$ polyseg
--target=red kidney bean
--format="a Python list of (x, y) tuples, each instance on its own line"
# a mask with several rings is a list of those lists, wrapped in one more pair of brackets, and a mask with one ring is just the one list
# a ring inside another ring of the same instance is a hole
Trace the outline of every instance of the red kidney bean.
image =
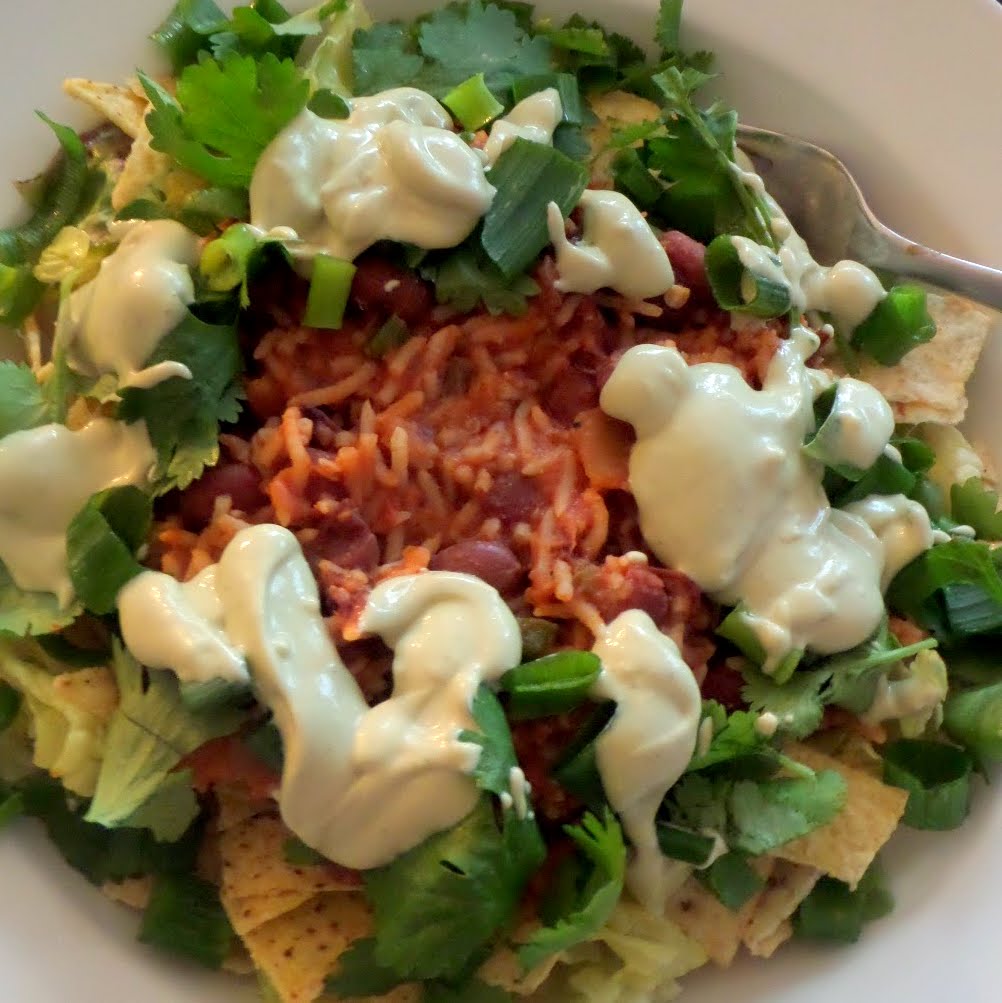
[(353, 512), (344, 517), (334, 519), (320, 526), (317, 538), (303, 545), (304, 553), (311, 562), (326, 560), (345, 569), (360, 569), (369, 572), (379, 564), (380, 550), (378, 540), (365, 521), (357, 513)]
[(494, 478), (492, 486), (484, 500), (484, 507), (490, 514), (499, 518), (507, 525), (529, 520), (543, 502), (539, 490), (533, 481), (516, 472), (500, 474)]
[(704, 262), (706, 248), (703, 244), (677, 230), (669, 230), (662, 235), (661, 242), (674, 269), (676, 282), (689, 288), (693, 296), (703, 299), (712, 296), (706, 276)]
[(350, 297), (352, 302), (361, 310), (381, 310), (388, 315), (396, 314), (404, 323), (413, 323), (422, 319), (433, 306), (433, 298), (428, 285), (415, 275), (377, 257), (367, 257), (358, 262), (358, 269), (354, 277)]
[(523, 569), (516, 557), (508, 547), (503, 544), (489, 541), (468, 540), (447, 547), (432, 556), (429, 567), (433, 570), (460, 572), (476, 576), (503, 594), (513, 591), (523, 577)]
[(669, 601), (664, 584), (654, 572), (644, 566), (633, 565), (624, 572), (625, 586), (613, 592), (598, 591), (594, 599), (595, 603), (606, 622), (610, 622), (621, 613), (630, 609), (640, 609), (647, 613), (656, 624), (663, 623), (669, 611)]
[(598, 392), (595, 376), (573, 368), (558, 377), (548, 389), (543, 402), (546, 410), (553, 418), (567, 425), (572, 424), (579, 414), (598, 405)]
[(245, 513), (253, 512), (265, 502), (261, 486), (260, 474), (252, 467), (242, 463), (224, 463), (205, 472), (200, 479), (187, 488), (181, 495), (179, 507), (185, 525), (193, 529), (203, 528), (212, 520), (216, 499), (223, 496), (229, 496), (232, 508)]

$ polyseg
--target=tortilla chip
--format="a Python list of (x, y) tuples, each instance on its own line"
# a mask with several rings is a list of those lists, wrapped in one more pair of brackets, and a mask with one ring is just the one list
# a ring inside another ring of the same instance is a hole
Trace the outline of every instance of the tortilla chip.
[[(499, 946), (478, 971), (478, 976), (485, 984), (496, 986), (510, 993), (525, 996), (531, 995), (545, 982), (562, 958), (562, 953), (553, 954), (541, 962), (528, 973), (524, 971), (514, 949), (506, 945)], [(527, 924), (515, 931), (512, 938), (516, 943), (526, 940), (537, 927), (538, 923)]]
[(742, 941), (753, 956), (768, 957), (792, 935), (792, 926), (789, 921), (799, 905), (809, 894), (822, 875), (822, 870), (781, 860), (777, 860), (765, 888), (754, 901), (752, 913), (743, 932)]
[[(337, 968), (337, 959), (354, 941), (371, 935), (372, 925), (371, 913), (362, 895), (354, 893), (317, 895), (295, 910), (268, 923), (245, 936), (244, 941), (256, 966), (268, 979), (284, 1003), (311, 1003), (322, 994), (326, 977)], [(371, 998), (384, 1003), (416, 1003), (420, 995), (416, 986), (401, 986), (387, 995)]]
[(932, 340), (908, 353), (895, 367), (884, 367), (872, 361), (864, 361), (857, 376), (876, 387), (889, 400), (897, 423), (931, 422), (950, 425), (959, 423), (966, 413), (967, 403), (965, 388), (993, 324), (991, 315), (968, 300), (953, 296), (942, 296), (930, 293), (928, 297), (929, 311), (937, 325), (937, 334)]
[(225, 785), (220, 783), (214, 788), (217, 802), (217, 813), (215, 819), (215, 828), (217, 832), (222, 833), (259, 814), (274, 814), (275, 804), (273, 800), (250, 797), (246, 788), (240, 784)]
[(222, 894), (221, 898), (231, 924), (235, 932), (242, 937), (277, 918), (292, 912), (315, 897), (314, 893), (306, 891), (278, 891), (263, 895), (235, 897), (230, 894)]
[(334, 865), (294, 866), (285, 861), (284, 844), (292, 835), (276, 815), (258, 815), (221, 833), (219, 839), (222, 862), (221, 893), (225, 901), (236, 902), (282, 894), (302, 894), (306, 898), (321, 892), (355, 890), (361, 885), (358, 875)]
[(885, 784), (865, 771), (848, 766), (838, 760), (806, 745), (794, 744), (786, 747), (784, 751), (798, 761), (816, 770), (837, 770), (847, 782), (847, 796), (844, 808), (831, 823), (778, 849), (774, 855), (784, 860), (814, 868), (855, 887), (880, 849), (894, 832), (903, 814), (908, 796), (905, 791)]
[[(703, 947), (710, 959), (719, 967), (726, 968), (732, 963), (742, 943), (743, 933), (756, 911), (759, 898), (763, 892), (753, 897), (738, 911), (733, 911), (719, 901), (716, 896), (694, 877), (690, 877), (676, 896), (669, 900), (666, 910), (666, 916)], [(775, 865), (771, 859), (755, 858), (749, 862), (764, 880), (768, 880)]]
[(112, 206), (117, 212), (146, 193), (149, 188), (158, 184), (170, 171), (172, 162), (168, 156), (152, 149), (151, 142), (152, 137), (144, 121), (141, 121), (129, 154), (125, 161), (123, 168), (111, 195)]
[(63, 89), (66, 94), (85, 103), (131, 138), (135, 139), (139, 133), (148, 107), (148, 102), (145, 97), (140, 97), (128, 87), (94, 81), (81, 78), (71, 78), (64, 81)]
[(126, 879), (118, 882), (105, 882), (101, 887), (101, 891), (108, 899), (138, 911), (146, 910), (152, 892), (153, 878), (148, 875), (142, 877)]
[(591, 97), (589, 101), (591, 109), (600, 121), (587, 131), (587, 138), (592, 151), (596, 155), (592, 165), (592, 179), (599, 182), (611, 182), (611, 163), (618, 150), (606, 149), (613, 130), (626, 126), (658, 119), (662, 110), (654, 103), (636, 95), (622, 91), (613, 91)]

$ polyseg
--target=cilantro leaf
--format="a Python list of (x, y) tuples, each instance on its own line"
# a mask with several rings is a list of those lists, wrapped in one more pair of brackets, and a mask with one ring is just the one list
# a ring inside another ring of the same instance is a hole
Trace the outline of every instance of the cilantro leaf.
[(169, 60), (175, 74), (179, 73), (185, 66), (197, 60), (199, 52), (207, 50), (209, 36), (223, 29), (227, 22), (226, 14), (211, 0), (177, 0), (167, 17), (151, 35), (151, 39), (162, 49)]
[(745, 780), (711, 779), (701, 774), (689, 774), (670, 793), (668, 805), (674, 823), (686, 825), (695, 830), (711, 829), (722, 834), (731, 849), (752, 855), (760, 855), (829, 823), (843, 807), (846, 795), (845, 780), (835, 771), (820, 771), (812, 776), (755, 781)]
[(219, 968), (230, 951), (235, 935), (221, 901), (218, 886), (193, 875), (161, 875), (154, 884), (150, 900), (144, 913), (139, 934), (139, 940), (211, 968)]
[(27, 592), (19, 588), (4, 565), (0, 561), (0, 634), (10, 634), (18, 636), (48, 634), (71, 624), (82, 611), (82, 605), (77, 602), (63, 609), (54, 594), (41, 592)]
[(437, 301), (464, 313), (474, 310), (481, 303), (493, 315), (503, 314), (519, 316), (527, 311), (527, 298), (540, 292), (537, 283), (526, 274), (518, 274), (507, 280), (498, 267), (491, 262), (479, 247), (463, 246), (448, 254), (437, 263), (422, 266), (421, 275), (435, 284)]
[(392, 970), (382, 967), (376, 959), (376, 938), (364, 938), (355, 941), (339, 956), (337, 969), (325, 980), (325, 992), (341, 998), (361, 998), (386, 994), (405, 981)]
[(754, 855), (762, 854), (810, 832), (830, 822), (844, 806), (846, 795), (845, 780), (836, 771), (820, 771), (812, 778), (777, 779), (759, 782), (737, 781), (728, 798), (730, 826), (727, 842), (732, 848)]
[[(186, 709), (180, 695), (176, 677), (166, 672), (147, 672), (116, 642), (113, 654), (113, 666), (120, 694), (120, 703), (109, 725), (105, 751), (94, 796), (85, 819), (108, 827), (133, 825), (136, 816), (157, 826), (156, 835), (168, 831), (175, 832), (173, 821), (163, 811), (165, 804), (179, 805), (177, 781), (168, 778), (182, 758), (211, 739), (232, 733), (244, 719), (242, 714), (221, 710), (196, 716)], [(181, 805), (191, 807), (190, 799)]]
[(987, 488), (979, 477), (975, 476), (960, 484), (952, 485), (950, 494), (952, 518), (958, 523), (971, 526), (979, 539), (995, 541), (1002, 540), (1002, 514), (999, 510), (999, 494)]
[(655, 40), (663, 53), (668, 54), (676, 52), (679, 48), (679, 36), (683, 3), (682, 0), (661, 0), (656, 23)]
[(718, 702), (710, 700), (703, 703), (703, 720), (710, 719), (713, 725), (713, 736), (708, 749), (703, 754), (695, 753), (686, 772), (695, 772), (741, 760), (754, 759), (764, 755), (768, 764), (774, 769), (778, 762), (778, 755), (771, 746), (768, 738), (756, 728), (758, 714), (750, 711), (736, 711), (730, 714)]
[(35, 774), (17, 789), (23, 800), (25, 814), (39, 819), (44, 825), (50, 839), (69, 864), (95, 885), (146, 874), (189, 873), (194, 869), (202, 838), (198, 825), (193, 825), (178, 842), (166, 843), (156, 840), (148, 830), (128, 828), (111, 829), (84, 821), (84, 806), (69, 806), (66, 792), (60, 783), (43, 774)]
[(422, 1003), (510, 1003), (512, 997), (499, 986), (487, 984), (478, 979), (471, 979), (456, 987), (443, 982), (424, 983)]
[(205, 467), (216, 463), (219, 453), (218, 436), (220, 423), (234, 421), (239, 414), (242, 392), (239, 380), (242, 362), (234, 325), (209, 325), (190, 314), (185, 320), (161, 341), (146, 365), (168, 360), (184, 363), (193, 374), (190, 380), (173, 377), (147, 389), (130, 388), (123, 391), (118, 417), (128, 423), (144, 419), (158, 458), (154, 479), (154, 492), (161, 494), (174, 487), (183, 488), (197, 478)]
[(42, 389), (30, 367), (4, 359), (0, 364), (0, 439), (14, 432), (34, 428), (51, 420), (50, 411)]
[(575, 843), (579, 852), (591, 865), (591, 872), (568, 910), (553, 924), (537, 931), (516, 950), (524, 971), (529, 971), (546, 957), (565, 950), (589, 938), (605, 924), (622, 894), (626, 865), (626, 848), (620, 826), (611, 810), (607, 806), (602, 822), (590, 813), (586, 813), (579, 826), (566, 826), (565, 831)]
[(509, 10), (471, 0), (466, 6), (452, 5), (434, 13), (419, 29), (419, 43), (422, 53), (434, 63), (442, 81), (440, 88), (450, 88), (479, 73), (483, 73), (488, 88), (494, 92), (505, 91), (516, 78), (548, 72), (551, 68), (549, 43), (542, 37), (530, 37), (518, 24), (515, 15)]
[(480, 745), (480, 752), (473, 775), (479, 788), (498, 796), (509, 791), (511, 770), (518, 764), (509, 728), (502, 706), (490, 688), (483, 684), (478, 689), (473, 701), (471, 711), (479, 731), (475, 732), (466, 730), (460, 732), (459, 741)]
[(460, 980), (479, 959), (494, 934), (510, 925), (526, 882), (542, 861), (545, 850), (537, 831), (534, 839), (512, 838), (509, 828), (498, 829), (491, 800), (485, 797), (465, 819), (446, 832), (436, 834), (384, 867), (365, 873), (366, 891), (375, 913), (376, 941), (374, 956), (380, 967), (394, 972), (404, 981), (419, 979)]
[(407, 29), (402, 24), (382, 22), (356, 32), (354, 37), (352, 57), (353, 61), (354, 92), (359, 95), (369, 95), (398, 86), (414, 85), (425, 64), (424, 58), (415, 51), (413, 39)]
[(770, 677), (754, 669), (749, 668), (744, 671), (745, 684), (742, 690), (742, 696), (756, 716), (762, 712), (771, 712), (778, 718), (780, 730), (792, 737), (803, 738), (817, 730), (821, 723), (824, 706), (820, 691), (831, 678), (831, 672), (821, 671), (797, 671), (786, 683), (778, 684)]
[(124, 826), (137, 829), (148, 829), (158, 841), (170, 843), (180, 839), (200, 813), (200, 807), (192, 785), (191, 771), (182, 771), (168, 774), (150, 796), (122, 822)]
[(240, 189), (248, 187), (258, 158), (277, 134), (303, 109), (309, 96), (310, 84), (291, 60), (280, 60), (269, 52), (259, 60), (230, 53), (220, 62), (209, 60), (186, 67), (177, 83), (177, 101), (155, 81), (140, 73), (140, 79), (153, 108), (147, 117), (153, 148), (172, 157), (180, 164), (217, 186)]

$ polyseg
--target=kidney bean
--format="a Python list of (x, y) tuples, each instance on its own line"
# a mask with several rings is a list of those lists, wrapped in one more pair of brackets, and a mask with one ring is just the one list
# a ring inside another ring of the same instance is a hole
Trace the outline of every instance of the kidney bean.
[(205, 471), (201, 478), (182, 492), (179, 505), (180, 512), (185, 525), (193, 529), (203, 528), (212, 520), (216, 499), (223, 496), (229, 496), (232, 508), (245, 513), (253, 512), (264, 503), (260, 474), (252, 467), (242, 463), (225, 463)]
[(544, 399), (544, 407), (551, 417), (564, 424), (569, 425), (583, 412), (596, 407), (598, 403), (598, 392), (595, 376), (574, 368), (558, 377), (548, 389)]
[(432, 556), (429, 566), (432, 570), (459, 572), (476, 576), (503, 594), (513, 591), (523, 577), (523, 569), (515, 555), (505, 544), (490, 541), (468, 540), (447, 547)]
[(422, 319), (433, 306), (433, 298), (428, 285), (415, 275), (377, 257), (366, 257), (357, 263), (358, 269), (354, 277), (350, 297), (352, 302), (363, 311), (380, 310), (389, 315), (394, 314), (406, 323), (413, 323)]
[(661, 242), (674, 269), (676, 282), (689, 288), (693, 296), (702, 300), (711, 298), (711, 292), (706, 276), (704, 262), (706, 248), (703, 244), (677, 230), (669, 230), (662, 235)]
[(365, 521), (357, 513), (351, 512), (345, 516), (333, 519), (322, 526), (316, 538), (303, 545), (304, 552), (311, 563), (326, 560), (342, 568), (370, 571), (379, 564), (380, 550), (378, 540)]
[(494, 478), (491, 489), (484, 499), (484, 508), (492, 515), (496, 516), (508, 525), (527, 520), (533, 515), (542, 503), (542, 499), (539, 490), (533, 481), (516, 472), (500, 474)]

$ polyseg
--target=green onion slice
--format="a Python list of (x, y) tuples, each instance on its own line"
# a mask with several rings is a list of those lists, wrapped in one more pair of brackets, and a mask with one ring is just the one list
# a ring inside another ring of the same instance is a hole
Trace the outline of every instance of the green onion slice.
[(1002, 761), (1002, 681), (993, 684), (951, 694), (944, 704), (944, 728), (950, 736), (965, 747), (982, 763)]
[(732, 236), (722, 235), (712, 240), (706, 251), (705, 260), (706, 275), (717, 303), (724, 310), (741, 312), (764, 318), (779, 317), (789, 312), (791, 305), (789, 286), (750, 270), (742, 263)]
[(329, 89), (320, 89), (311, 96), (307, 104), (308, 109), (321, 118), (332, 120), (342, 120), (348, 118), (351, 112), (348, 102), (340, 95)]
[(500, 689), (509, 694), (509, 716), (514, 720), (523, 720), (559, 714), (573, 709), (587, 699), (589, 690), (601, 673), (601, 662), (594, 653), (582, 651), (560, 651), (521, 665), (505, 673), (500, 680)]
[(721, 856), (706, 868), (696, 872), (697, 879), (713, 892), (726, 907), (733, 911), (737, 911), (755, 895), (765, 887), (765, 880), (750, 866), (747, 855), (733, 850)]
[(907, 790), (909, 794), (903, 821), (914, 828), (934, 830), (946, 830), (958, 827), (968, 815), (970, 796), (970, 778), (973, 767), (972, 759), (964, 750), (951, 745), (920, 739), (902, 739), (884, 748), (884, 778), (887, 783)]
[(912, 349), (932, 339), (936, 332), (936, 325), (928, 311), (925, 290), (915, 285), (904, 284), (894, 286), (860, 325), (856, 327), (851, 337), (851, 344), (883, 365), (894, 366)]
[(381, 358), (393, 350), (402, 346), (410, 338), (410, 331), (408, 325), (400, 318), (394, 314), (386, 321), (372, 337), (366, 346), (366, 353), (375, 358)]
[(442, 99), (442, 103), (449, 109), (464, 129), (474, 132), (484, 127), (504, 111), (504, 105), (497, 100), (486, 84), (484, 74), (480, 73), (466, 80), (451, 91)]
[(587, 124), (594, 119), (582, 100), (577, 78), (571, 73), (540, 74), (519, 78), (512, 83), (513, 98), (516, 103), (520, 102), (531, 95), (550, 88), (556, 89), (560, 98), (562, 110), (562, 121), (572, 125), (582, 125)]
[(356, 269), (354, 263), (325, 254), (316, 256), (313, 265), (313, 274), (309, 290), (304, 322), (309, 327), (337, 330), (341, 327)]
[[(742, 603), (738, 605), (724, 619), (716, 629), (715, 633), (734, 644), (748, 659), (761, 668), (767, 660), (767, 654), (751, 625), (749, 613)], [(792, 650), (786, 654), (768, 674), (773, 682), (780, 685), (788, 681), (792, 676), (804, 655), (803, 650)]]
[(660, 822), (655, 826), (659, 847), (664, 856), (700, 867), (705, 866), (713, 852), (716, 842), (714, 838), (680, 827)]
[(199, 264), (199, 271), (208, 288), (215, 292), (228, 292), (242, 283), (246, 278), (249, 259), (259, 243), (259, 233), (250, 225), (241, 223), (228, 227), (221, 237), (208, 243), (203, 250)]

